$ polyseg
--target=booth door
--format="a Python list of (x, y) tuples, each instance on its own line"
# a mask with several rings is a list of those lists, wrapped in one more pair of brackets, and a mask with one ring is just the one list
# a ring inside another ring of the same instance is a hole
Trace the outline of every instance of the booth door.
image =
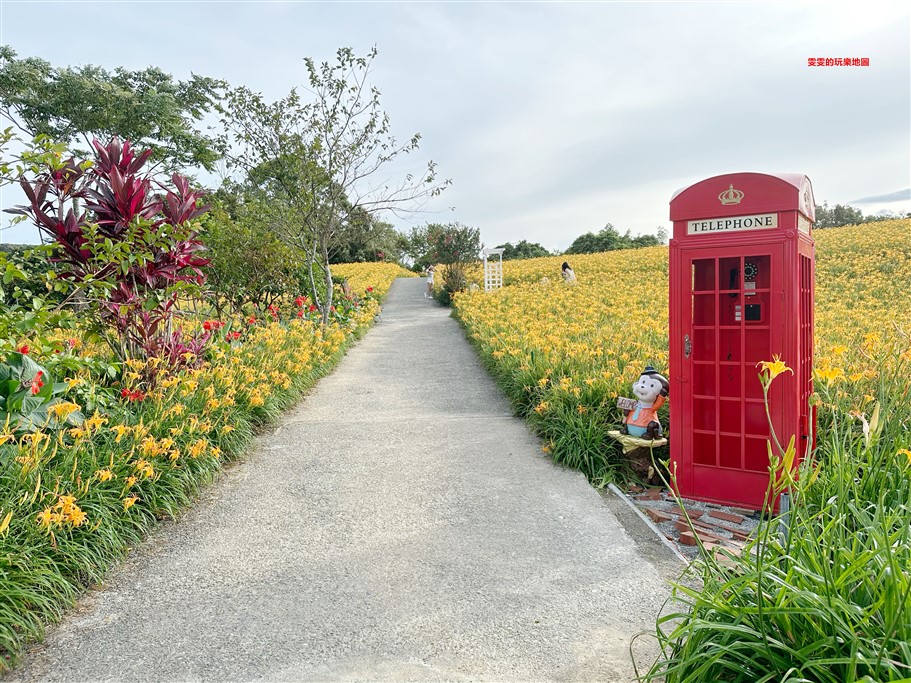
[(762, 507), (768, 480), (768, 455), (767, 444), (770, 434), (757, 363), (772, 359), (773, 353), (780, 353), (782, 345), (781, 295), (783, 249), (780, 244), (750, 249), (712, 250), (712, 257), (696, 250), (684, 253), (684, 266), (691, 276), (689, 329), (684, 345), (684, 404), (687, 410), (689, 427), (683, 435), (691, 471), (687, 473), (691, 495), (703, 500), (736, 501), (753, 508)]

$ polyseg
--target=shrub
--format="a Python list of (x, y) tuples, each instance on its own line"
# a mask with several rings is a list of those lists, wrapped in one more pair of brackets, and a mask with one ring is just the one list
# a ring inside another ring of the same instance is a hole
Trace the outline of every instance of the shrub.
[[(96, 159), (91, 163), (70, 158), (62, 162), (53, 151), (40, 156), (39, 171), (34, 179), (20, 178), (20, 184), (30, 203), (8, 211), (30, 218), (42, 234), (56, 245), (53, 260), (62, 266), (61, 278), (72, 283), (75, 291), (85, 296), (97, 329), (120, 359), (154, 357), (172, 337), (171, 323), (179, 297), (197, 290), (204, 281), (203, 269), (209, 261), (199, 256), (204, 247), (197, 237), (198, 229), (194, 221), (208, 209), (199, 205), (200, 193), (190, 189), (188, 180), (176, 174), (171, 177), (172, 190), (142, 171), (153, 151), (135, 153), (128, 141), (122, 144), (115, 139), (105, 146), (95, 140)], [(83, 200), (89, 213), (77, 214), (78, 202)], [(153, 194), (154, 187), (165, 191), (164, 195)]]

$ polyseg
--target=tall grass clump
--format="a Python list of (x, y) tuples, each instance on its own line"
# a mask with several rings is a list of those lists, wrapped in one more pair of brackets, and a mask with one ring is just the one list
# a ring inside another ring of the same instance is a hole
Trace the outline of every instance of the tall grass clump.
[[(705, 683), (709, 681), (841, 683), (908, 680), (911, 676), (911, 382), (908, 376), (911, 352), (895, 346), (893, 356), (876, 371), (876, 395), (868, 395), (864, 412), (849, 407), (857, 403), (833, 379), (817, 387), (821, 423), (826, 425), (814, 455), (792, 471), (795, 445), (771, 447), (769, 501), (787, 491), (792, 502), (789, 514), (769, 518), (739, 555), (722, 551), (704, 552), (690, 570), (697, 572), (674, 585), (675, 611), (658, 619), (656, 631), (663, 653), (643, 680), (662, 680), (668, 683)], [(767, 386), (776, 373), (767, 366), (762, 377)]]

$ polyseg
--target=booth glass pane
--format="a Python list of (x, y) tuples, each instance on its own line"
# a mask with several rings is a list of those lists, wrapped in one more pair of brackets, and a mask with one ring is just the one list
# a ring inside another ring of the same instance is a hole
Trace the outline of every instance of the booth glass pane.
[(739, 329), (723, 329), (719, 331), (719, 360), (723, 362), (739, 362), (741, 359), (741, 346), (740, 341), (741, 337), (741, 333)]
[(713, 363), (697, 363), (693, 363), (693, 394), (701, 396), (715, 396), (715, 372), (716, 368)]
[(769, 255), (760, 255), (756, 256), (750, 256), (745, 258), (743, 267), (744, 273), (744, 289), (769, 289), (771, 285), (771, 281), (770, 264), (771, 260)]
[(763, 399), (762, 386), (758, 376), (758, 368), (749, 368), (749, 365), (745, 376), (744, 397), (750, 399)]
[(715, 278), (715, 259), (700, 259), (692, 261), (692, 275), (693, 291), (712, 291), (716, 288), (714, 286)]
[(718, 290), (732, 290), (739, 291), (741, 288), (741, 257), (728, 257), (719, 259), (718, 278)]
[(743, 315), (743, 306), (741, 298), (739, 294), (720, 293), (717, 300), (718, 306), (718, 314), (717, 316), (718, 324), (722, 326), (740, 326)]
[(769, 425), (764, 402), (748, 401), (744, 405), (744, 432), (747, 434), (765, 437), (769, 435)]
[(720, 366), (719, 381), (719, 395), (724, 397), (739, 398), (742, 396), (741, 376), (741, 366), (738, 364), (724, 364)]
[(711, 294), (696, 294), (692, 296), (693, 310), (693, 324), (699, 326), (714, 325), (715, 294)]
[(737, 434), (739, 435), (742, 431), (741, 417), (742, 409), (742, 404), (740, 399), (720, 399), (719, 432), (725, 432)]
[(697, 329), (693, 330), (692, 347), (692, 357), (694, 361), (712, 361), (716, 360), (715, 351), (715, 329)]
[(716, 466), (716, 437), (714, 433), (706, 433), (694, 432), (693, 437), (693, 462), (697, 464)]
[(744, 449), (744, 469), (759, 472), (767, 472), (769, 465), (768, 442), (766, 438), (752, 438), (748, 436), (744, 439), (745, 444)]
[(716, 414), (715, 399), (703, 399), (695, 398), (693, 403), (694, 407), (693, 422), (694, 429), (706, 431), (716, 431)]
[(747, 326), (744, 331), (745, 337), (745, 361), (750, 364), (754, 365), (761, 361), (771, 361), (770, 332), (769, 328), (753, 328)]
[(741, 469), (742, 458), (741, 455), (741, 436), (727, 436), (723, 435), (720, 437), (719, 454), (719, 466), (736, 469)]

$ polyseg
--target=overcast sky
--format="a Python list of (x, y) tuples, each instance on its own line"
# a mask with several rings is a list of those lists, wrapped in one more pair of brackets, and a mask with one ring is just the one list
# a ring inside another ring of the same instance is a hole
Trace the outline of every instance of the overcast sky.
[[(423, 134), (416, 165), (432, 159), (452, 185), (422, 214), (388, 219), (402, 229), (429, 221), (457, 221), (480, 228), (486, 246), (524, 239), (563, 249), (578, 235), (610, 224), (637, 234), (669, 226), (668, 203), (675, 190), (716, 174), (741, 171), (806, 173), (813, 182), (817, 202), (852, 203), (866, 212), (911, 210), (911, 19), (908, 2), (630, 2), (604, 3), (334, 2), (49, 2), (0, 0), (0, 40), (24, 56), (39, 56), (58, 66), (91, 63), (109, 68), (157, 66), (183, 80), (192, 72), (247, 86), (274, 100), (305, 81), (304, 57), (331, 61), (338, 46), (351, 46), (359, 55), (378, 47), (372, 78), (397, 138)], [(870, 67), (807, 67), (810, 58), (870, 58)], [(36, 242), (34, 230), (23, 226), (3, 231), (2, 242)], [(21, 202), (18, 188), (5, 188), (0, 199), (3, 206)]]

